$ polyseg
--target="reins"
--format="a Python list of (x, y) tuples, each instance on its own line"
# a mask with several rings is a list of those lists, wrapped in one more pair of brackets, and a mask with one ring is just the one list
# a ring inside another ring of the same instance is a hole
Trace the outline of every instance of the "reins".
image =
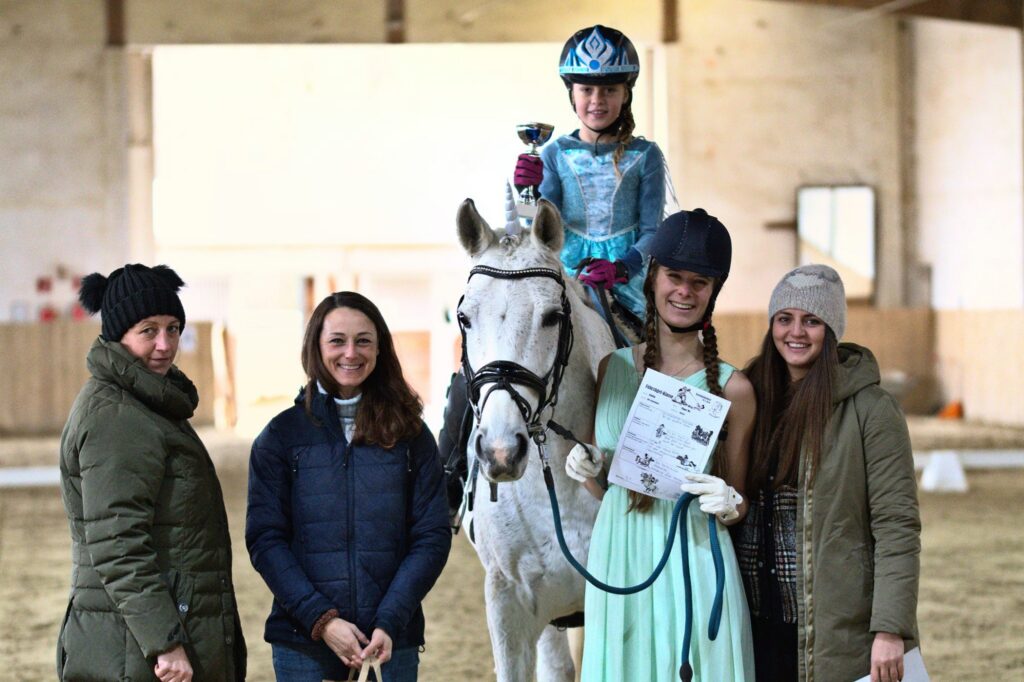
[[(549, 419), (546, 424), (542, 423), (542, 412), (557, 405), (559, 388), (573, 345), (573, 334), (570, 305), (561, 273), (553, 269), (540, 267), (509, 270), (480, 265), (471, 269), (469, 279), (476, 275), (513, 280), (534, 277), (546, 277), (554, 280), (561, 286), (559, 332), (556, 354), (552, 366), (543, 377), (513, 361), (501, 360), (490, 362), (474, 371), (468, 357), (465, 320), (460, 312), (458, 320), (462, 341), (462, 369), (467, 381), (469, 400), (475, 420), (479, 424), (483, 407), (495, 390), (505, 390), (521, 412), (531, 438), (537, 446), (550, 503), (557, 540), (562, 553), (573, 568), (593, 586), (606, 592), (621, 595), (635, 594), (649, 587), (658, 578), (668, 562), (678, 529), (682, 533), (681, 548), (682, 567), (686, 592), (684, 636), (680, 679), (687, 682), (693, 678), (689, 661), (692, 621), (692, 592), (685, 524), (678, 523), (695, 497), (684, 493), (675, 504), (663, 554), (651, 575), (641, 583), (626, 587), (612, 586), (597, 579), (572, 555), (565, 540), (553, 476), (545, 449), (548, 429), (567, 440), (582, 444), (571, 431)], [(715, 640), (719, 630), (724, 594), (724, 562), (713, 516), (708, 515), (709, 534), (716, 575), (716, 590), (708, 626), (709, 640)], [(539, 396), (536, 411), (532, 408), (528, 400), (515, 388), (514, 383), (536, 390)], [(475, 457), (468, 481), (470, 492), (475, 488), (478, 461)], [(480, 404), (481, 391), (489, 384), (496, 384), (484, 396)], [(492, 483), (492, 501), (496, 501), (496, 484)]]

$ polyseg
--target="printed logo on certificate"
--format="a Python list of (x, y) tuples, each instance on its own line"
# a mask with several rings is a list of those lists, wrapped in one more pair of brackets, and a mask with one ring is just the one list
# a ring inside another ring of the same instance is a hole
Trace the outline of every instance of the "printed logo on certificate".
[(710, 393), (691, 386), (676, 378), (647, 368), (621, 432), (609, 473), (609, 482), (658, 498), (674, 501), (681, 495), (680, 486), (684, 481), (684, 473), (704, 471), (716, 444), (731, 403)]

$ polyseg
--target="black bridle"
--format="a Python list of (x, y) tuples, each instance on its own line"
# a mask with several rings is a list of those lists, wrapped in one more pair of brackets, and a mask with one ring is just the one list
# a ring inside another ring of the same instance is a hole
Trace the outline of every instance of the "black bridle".
[[(478, 425), (485, 402), (497, 390), (505, 390), (521, 412), (531, 438), (539, 445), (546, 440), (546, 426), (541, 422), (544, 409), (556, 407), (559, 388), (573, 345), (573, 330), (571, 320), (571, 309), (562, 275), (559, 271), (549, 268), (537, 267), (514, 270), (505, 270), (484, 265), (480, 265), (471, 269), (467, 283), (475, 275), (484, 275), (498, 279), (516, 280), (537, 277), (551, 278), (558, 283), (561, 289), (560, 303), (561, 312), (556, 353), (551, 367), (542, 377), (514, 361), (500, 360), (490, 362), (475, 370), (471, 366), (468, 355), (465, 320), (461, 313), (457, 315), (462, 341), (461, 365), (468, 387), (469, 401)], [(535, 390), (539, 396), (536, 408), (515, 388), (516, 384)], [(491, 389), (481, 398), (482, 389), (489, 384), (497, 384)]]

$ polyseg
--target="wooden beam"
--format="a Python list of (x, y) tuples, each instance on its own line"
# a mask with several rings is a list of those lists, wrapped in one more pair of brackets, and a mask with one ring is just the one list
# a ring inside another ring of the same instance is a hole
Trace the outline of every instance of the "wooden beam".
[(389, 43), (405, 43), (405, 0), (387, 0), (386, 9), (386, 41)]
[(673, 43), (678, 41), (678, 0), (662, 0), (662, 43)]
[(905, 16), (936, 18), (1014, 27), (1020, 29), (1024, 20), (1024, 14), (1020, 0), (773, 0), (777, 2), (801, 3), (880, 12)]
[(124, 0), (106, 0), (105, 4), (106, 26), (106, 45), (112, 47), (123, 47), (125, 44), (125, 25)]

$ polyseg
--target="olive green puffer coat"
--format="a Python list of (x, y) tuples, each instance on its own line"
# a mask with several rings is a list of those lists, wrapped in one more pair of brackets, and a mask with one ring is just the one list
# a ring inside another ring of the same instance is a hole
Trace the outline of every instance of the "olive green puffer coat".
[[(878, 385), (880, 378), (877, 362), (868, 349), (845, 342), (839, 346), (840, 367), (837, 376), (829, 434), (813, 484), (800, 487), (797, 520), (797, 542), (799, 609), (799, 678), (805, 682), (847, 682), (869, 674), (871, 648), (876, 632), (900, 634), (907, 651), (919, 645), (916, 615), (919, 576), (920, 524), (912, 451), (905, 419), (895, 400)], [(801, 460), (801, 481), (806, 478)]]
[(199, 682), (244, 680), (246, 652), (233, 592), (230, 541), (221, 489), (210, 457), (188, 421), (199, 401), (193, 383), (174, 366), (165, 377), (149, 371), (120, 344), (99, 338), (89, 351), (87, 364), (92, 377), (78, 395), (62, 435), (60, 464), (62, 495), (72, 537), (72, 589), (58, 644), (58, 679), (69, 681), (154, 680), (155, 657), (182, 642)]

